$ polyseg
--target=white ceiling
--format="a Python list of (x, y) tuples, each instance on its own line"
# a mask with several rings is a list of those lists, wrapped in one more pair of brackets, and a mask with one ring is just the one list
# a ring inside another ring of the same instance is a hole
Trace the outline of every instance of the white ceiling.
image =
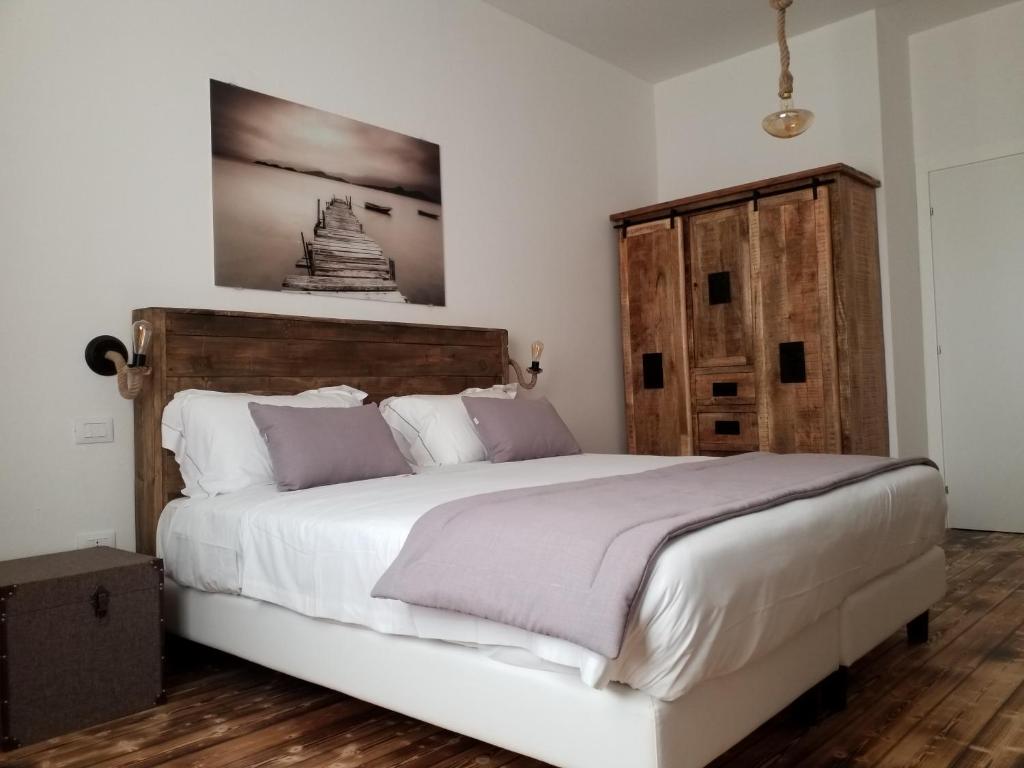
[[(775, 42), (775, 14), (767, 0), (484, 0), (489, 4), (596, 56), (612, 63), (650, 82), (658, 82)], [(787, 32), (797, 35), (867, 10), (893, 4), (901, 0), (796, 0), (787, 13)], [(940, 6), (953, 6), (951, 15), (967, 15), (1008, 0), (922, 0), (908, 3), (933, 11)]]

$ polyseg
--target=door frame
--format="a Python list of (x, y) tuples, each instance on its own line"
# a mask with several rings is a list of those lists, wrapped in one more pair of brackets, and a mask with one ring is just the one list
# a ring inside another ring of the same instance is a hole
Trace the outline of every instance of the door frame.
[(929, 455), (945, 473), (940, 382), (940, 369), (935, 284), (935, 274), (932, 229), (931, 200), (931, 174), (946, 170), (1024, 154), (1024, 140), (994, 144), (988, 144), (925, 158), (919, 157), (915, 159), (917, 178), (919, 263), (923, 320), (922, 324), (925, 372), (926, 423)]

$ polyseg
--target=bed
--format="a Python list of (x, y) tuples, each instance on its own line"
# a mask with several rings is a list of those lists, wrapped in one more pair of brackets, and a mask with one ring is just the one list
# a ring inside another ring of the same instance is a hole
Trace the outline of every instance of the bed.
[[(204, 500), (179, 499), (182, 482), (172, 455), (160, 448), (160, 413), (175, 391), (192, 388), (284, 395), (341, 381), (369, 392), (371, 401), (395, 394), (455, 392), (505, 381), (507, 336), (503, 330), (341, 321), (192, 310), (146, 309), (135, 314), (154, 323), (153, 373), (136, 407), (137, 547), (166, 559), (169, 629), (183, 636), (287, 673), (565, 768), (679, 768), (704, 765), (809, 689), (843, 669), (907, 622), (922, 630), (928, 608), (944, 593), (943, 498), (934, 470), (912, 466), (812, 499), (719, 524), (676, 540), (659, 558), (618, 660), (610, 661), (569, 643), (461, 615), (368, 598), (368, 587), (395, 554), (416, 517), (438, 502), (487, 490), (641, 471), (680, 459), (583, 455), (505, 465), (484, 464), (426, 472), (399, 485), (391, 477), (282, 495), (266, 488)], [(762, 557), (750, 559), (747, 541), (757, 540)], [(679, 578), (698, 589), (678, 590)]]

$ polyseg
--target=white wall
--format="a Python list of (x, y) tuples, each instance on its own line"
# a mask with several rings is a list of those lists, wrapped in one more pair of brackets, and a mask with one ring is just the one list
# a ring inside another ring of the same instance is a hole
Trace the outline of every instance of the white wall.
[(910, 44), (913, 89), (914, 143), (919, 165), (940, 167), (944, 163), (968, 162), (1018, 150), (1024, 139), (1024, 87), (1020, 84), (1024, 73), (1024, 2), (1017, 2), (911, 35)]
[[(539, 391), (552, 397), (588, 450), (619, 450), (623, 445), (615, 244), (606, 213), (840, 160), (883, 179), (879, 203), (892, 431), (901, 453), (923, 451), (922, 366), (929, 379), (929, 445), (935, 453), (937, 423), (927, 215), (927, 171), (1024, 149), (1024, 91), (1017, 82), (1024, 67), (1024, 0), (922, 32), (915, 31), (1006, 0), (909, 0), (791, 39), (797, 102), (817, 111), (812, 131), (787, 143), (764, 136), (758, 123), (776, 104), (778, 53), (773, 45), (652, 87), (475, 0), (305, 0), (300, 4), (275, 0), (161, 1), (3, 0), (0, 9), (0, 251), (4, 267), (0, 301), (6, 374), (0, 384), (0, 558), (70, 547), (77, 532), (114, 528), (123, 547), (133, 543), (131, 405), (117, 398), (112, 381), (91, 375), (80, 359), (85, 342), (97, 333), (126, 334), (130, 308), (149, 305), (189, 306), (374, 319), (509, 327), (514, 354), (523, 357), (531, 338), (543, 337), (550, 347)], [(448, 307), (442, 309), (226, 289), (213, 287), (208, 98), (210, 76), (436, 141), (442, 145)], [(118, 439), (113, 445), (73, 446), (73, 418), (113, 415)]]
[(884, 174), (884, 194), (879, 200), (879, 228), (886, 255), (885, 267), (890, 325), (888, 364), (888, 379), (891, 390), (890, 405), (896, 407), (889, 420), (895, 425), (898, 444), (894, 447), (903, 456), (928, 454), (926, 410), (921, 393), (925, 386), (920, 272), (919, 268), (917, 206), (908, 35), (910, 14), (907, 2), (878, 9), (876, 19)]
[(772, 45), (657, 84), (654, 91), (658, 148), (658, 198), (665, 200), (841, 161), (878, 177), (882, 171), (882, 145), (874, 14), (869, 12), (791, 39), (792, 68), (795, 78), (795, 104), (814, 110), (816, 117), (813, 127), (801, 137), (783, 141), (770, 137), (761, 129), (761, 118), (778, 108), (778, 48)]
[(931, 455), (942, 458), (942, 441), (934, 299), (929, 212), (929, 172), (1024, 151), (1024, 88), (1020, 87), (1024, 64), (1024, 1), (1020, 1), (911, 35), (909, 41), (913, 107), (913, 124), (923, 303), (924, 365), (927, 386), (928, 442)]
[[(131, 405), (117, 397), (113, 381), (92, 375), (81, 360), (84, 344), (98, 332), (126, 336), (131, 308), (151, 305), (218, 308), (355, 318), (508, 327), (513, 354), (523, 359), (535, 336), (549, 344), (540, 390), (553, 399), (587, 450), (618, 451), (624, 446), (615, 243), (606, 215), (656, 197), (652, 87), (475, 0), (350, 0), (175, 2), (5, 0), (0, 7), (0, 235), (4, 374), (0, 388), (0, 558), (70, 548), (77, 532), (114, 528), (120, 546), (133, 546)], [(444, 309), (217, 288), (213, 286), (208, 86), (210, 76), (438, 142), (442, 148), (447, 303)], [(77, 446), (71, 442), (75, 416), (113, 415), (118, 440), (111, 445)]]

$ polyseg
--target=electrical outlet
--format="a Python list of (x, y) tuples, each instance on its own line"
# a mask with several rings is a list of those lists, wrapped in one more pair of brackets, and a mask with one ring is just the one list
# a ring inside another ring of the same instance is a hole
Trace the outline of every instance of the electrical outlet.
[(116, 533), (112, 530), (106, 530), (93, 532), (77, 534), (76, 540), (77, 548), (82, 549), (104, 546), (114, 548), (116, 547)]

